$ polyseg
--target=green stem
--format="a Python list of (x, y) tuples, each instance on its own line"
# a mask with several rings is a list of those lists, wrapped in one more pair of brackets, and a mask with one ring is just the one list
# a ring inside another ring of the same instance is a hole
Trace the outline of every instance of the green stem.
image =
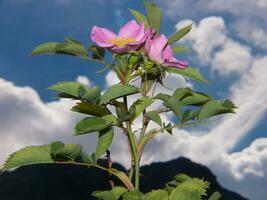
[[(135, 189), (138, 190), (139, 190), (139, 158), (137, 148), (136, 142), (133, 135), (131, 128), (131, 126), (130, 122), (126, 122), (127, 135), (129, 140), (132, 152), (134, 159), (135, 176)], [(123, 97), (125, 106), (127, 106), (126, 107), (128, 111), (127, 104), (127, 96)], [(131, 169), (132, 170), (133, 168), (133, 164), (132, 162)]]

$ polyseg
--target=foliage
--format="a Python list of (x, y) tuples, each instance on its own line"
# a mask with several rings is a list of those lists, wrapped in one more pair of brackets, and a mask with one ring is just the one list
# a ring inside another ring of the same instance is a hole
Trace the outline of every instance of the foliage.
[[(191, 24), (174, 33), (167, 39), (160, 31), (162, 12), (158, 6), (150, 1), (144, 0), (146, 11), (145, 15), (136, 10), (130, 9), (131, 14), (135, 17), (139, 24), (131, 20), (126, 26), (134, 26), (140, 29), (139, 34), (146, 38), (131, 43), (135, 38), (125, 38), (121, 36), (103, 42), (106, 29), (94, 27), (91, 34), (93, 41), (99, 45), (92, 44), (87, 48), (77, 40), (71, 37), (65, 38), (65, 42), (50, 42), (42, 44), (33, 49), (32, 55), (47, 54), (61, 54), (75, 56), (98, 62), (104, 65), (99, 72), (109, 69), (114, 71), (120, 82), (103, 90), (98, 86), (90, 87), (80, 83), (70, 81), (60, 82), (48, 88), (56, 91), (59, 98), (73, 99), (77, 103), (70, 109), (85, 116), (75, 125), (75, 135), (98, 134), (98, 139), (95, 151), (90, 154), (86, 153), (79, 144), (65, 144), (61, 142), (54, 142), (47, 145), (26, 147), (10, 155), (3, 166), (3, 171), (27, 165), (45, 163), (68, 164), (99, 168), (120, 179), (126, 188), (112, 186), (112, 190), (94, 192), (93, 196), (102, 200), (115, 200), (120, 199), (131, 200), (200, 200), (205, 198), (209, 183), (201, 179), (192, 178), (182, 174), (175, 176), (174, 180), (168, 183), (165, 189), (157, 190), (144, 194), (139, 191), (139, 166), (145, 145), (157, 135), (166, 131), (172, 135), (175, 129), (190, 125), (206, 123), (215, 116), (228, 113), (234, 113), (237, 107), (229, 100), (217, 100), (206, 94), (187, 87), (181, 87), (170, 93), (155, 92), (158, 85), (164, 85), (163, 79), (168, 75), (175, 74), (203, 83), (208, 82), (197, 68), (190, 66), (185, 62), (177, 60), (172, 54), (186, 52), (188, 48), (176, 43), (193, 29)], [(115, 131), (120, 129), (127, 138), (131, 156), (131, 168), (128, 174), (113, 168), (110, 157), (109, 149), (114, 137)], [(98, 166), (97, 162), (105, 153), (109, 162), (109, 167)], [(176, 118), (173, 122), (164, 122), (161, 115), (172, 112)], [(139, 131), (132, 131), (132, 125), (136, 119), (141, 119), (142, 123)], [(113, 60), (111, 64), (105, 62), (106, 50), (111, 51)], [(163, 51), (159, 52), (152, 52), (159, 47), (152, 44), (162, 40)], [(215, 200), (220, 198), (220, 193), (215, 193), (208, 199)], [(135, 102), (127, 101), (135, 94)], [(160, 107), (154, 106), (154, 102), (161, 102)], [(120, 30), (120, 34), (125, 32), (125, 27)], [(136, 83), (135, 80), (140, 80), (140, 84)], [(149, 123), (154, 122), (156, 127)], [(98, 36), (100, 32), (100, 43)], [(157, 54), (157, 58), (152, 57)], [(161, 62), (161, 58), (166, 59)]]

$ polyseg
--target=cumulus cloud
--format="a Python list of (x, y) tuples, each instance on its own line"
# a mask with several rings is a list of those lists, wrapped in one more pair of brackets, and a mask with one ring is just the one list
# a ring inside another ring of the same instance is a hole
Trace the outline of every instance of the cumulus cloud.
[(213, 16), (212, 17), (208, 17), (201, 20), (198, 25), (197, 25), (190, 20), (183, 20), (177, 23), (175, 27), (178, 30), (183, 27), (187, 25), (192, 23), (194, 24), (191, 32), (184, 38), (191, 43), (192, 43), (193, 49), (197, 52), (199, 56), (201, 61), (205, 63), (209, 63), (211, 59), (213, 51), (216, 47), (220, 46), (225, 42), (226, 38), (226, 28), (224, 22), (224, 21), (221, 17)]
[(223, 44), (223, 45), (221, 50), (215, 53), (214, 57), (212, 61), (212, 70), (218, 72), (222, 75), (228, 75), (233, 72), (235, 72), (239, 74), (241, 74), (248, 69), (252, 61), (252, 56), (250, 52), (250, 48), (241, 44), (230, 39)]
[(83, 137), (78, 137), (72, 136), (74, 132), (73, 129), (74, 125), (83, 115), (72, 113), (69, 109), (73, 106), (75, 102), (68, 100), (61, 100), (45, 103), (41, 100), (37, 92), (32, 87), (19, 87), (10, 82), (0, 78), (0, 87), (1, 91), (0, 98), (0, 108), (1, 112), (0, 119), (0, 149), (1, 153), (0, 162), (2, 163), (5, 158), (12, 152), (27, 145), (31, 145), (49, 143), (54, 140), (71, 141), (84, 144), (88, 149), (92, 151), (95, 145), (93, 141), (94, 136), (88, 136), (93, 139), (87, 143), (83, 142)]
[(159, 4), (165, 11), (166, 14), (176, 20), (179, 18), (183, 17), (191, 18), (202, 17), (216, 13), (224, 15), (227, 14), (231, 14), (231, 21), (228, 21), (234, 31), (233, 33), (256, 47), (266, 50), (266, 39), (267, 33), (265, 29), (262, 28), (267, 26), (266, 4), (267, 5), (266, 0), (226, 0), (222, 1), (218, 0), (201, 0), (197, 1), (191, 0), (174, 0), (172, 1), (156, 0)]
[(76, 81), (81, 83), (90, 87), (91, 85), (92, 87), (92, 84), (90, 80), (89, 81), (88, 77), (80, 75), (80, 76), (77, 77)]
[[(211, 66), (211, 71), (215, 71), (224, 76), (233, 73), (241, 74), (248, 69), (252, 62), (252, 58), (251, 51), (249, 47), (231, 39), (228, 35), (223, 17), (211, 16), (212, 17), (207, 17), (201, 20), (198, 24), (194, 23), (192, 30), (186, 37), (185, 35), (184, 41), (190, 44), (197, 54), (199, 61), (203, 63), (206, 66)], [(191, 20), (182, 20), (175, 25), (176, 29), (178, 30), (186, 25), (193, 23)]]

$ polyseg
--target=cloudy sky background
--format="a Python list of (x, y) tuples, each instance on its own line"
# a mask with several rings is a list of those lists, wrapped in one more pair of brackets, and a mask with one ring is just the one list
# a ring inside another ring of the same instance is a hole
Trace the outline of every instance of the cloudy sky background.
[[(180, 156), (184, 156), (210, 167), (224, 187), (236, 191), (253, 200), (265, 200), (267, 180), (267, 83), (267, 0), (197, 0), (174, 0), (170, 1), (156, 0), (165, 12), (162, 29), (167, 36), (171, 33), (189, 23), (194, 22), (193, 31), (181, 42), (191, 47), (192, 51), (187, 54), (176, 55), (180, 58), (186, 58), (193, 66), (197, 66), (211, 83), (204, 85), (194, 82), (187, 83), (183, 78), (176, 76), (167, 78), (166, 83), (169, 87), (190, 85), (198, 90), (204, 91), (217, 98), (231, 98), (239, 107), (237, 115), (229, 115), (207, 126), (194, 127), (181, 130), (176, 130), (174, 136), (163, 135), (159, 136), (147, 147), (142, 164), (147, 164), (154, 161), (165, 161)], [(109, 85), (116, 83), (116, 79), (111, 72), (95, 75), (95, 71), (101, 67), (98, 63), (92, 63), (76, 58), (61, 56), (44, 56), (30, 57), (29, 54), (33, 47), (43, 42), (50, 41), (62, 41), (65, 36), (74, 36), (85, 44), (89, 43), (89, 32), (93, 25), (105, 26), (115, 31), (131, 17), (126, 8), (133, 8), (144, 12), (142, 1), (126, 0), (93, 0), (0, 0), (0, 121), (0, 163), (4, 160), (9, 153), (27, 145), (48, 143), (54, 140), (82, 143), (88, 151), (94, 151), (96, 135), (72, 137), (74, 124), (84, 116), (68, 111), (74, 102), (56, 99), (53, 92), (46, 89), (50, 85), (63, 80), (76, 80), (89, 85), (99, 85), (104, 89)], [(116, 136), (117, 141), (112, 146), (113, 159), (119, 161), (128, 167), (127, 146), (120, 145), (125, 141), (118, 132)], [(172, 116), (164, 116), (164, 120), (172, 120)], [(158, 92), (167, 89), (159, 88)]]

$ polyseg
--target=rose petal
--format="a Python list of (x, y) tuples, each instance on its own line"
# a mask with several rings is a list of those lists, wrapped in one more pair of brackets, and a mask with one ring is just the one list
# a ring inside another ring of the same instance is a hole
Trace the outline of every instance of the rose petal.
[(92, 41), (94, 41), (98, 45), (102, 47), (111, 47), (115, 45), (111, 43), (110, 40), (116, 37), (117, 37), (116, 34), (109, 30), (108, 29), (95, 26), (92, 29), (91, 33), (91, 37)]
[(109, 49), (113, 52), (118, 53), (123, 53), (127, 52), (131, 50), (135, 50), (136, 47), (131, 46), (127, 45), (121, 46), (121, 47), (114, 45), (116, 46), (114, 46), (111, 48)]
[(170, 45), (167, 45), (163, 52), (163, 55), (164, 59), (170, 59), (174, 58), (173, 53), (173, 51)]
[(189, 66), (187, 65), (189, 65), (187, 61), (183, 60), (178, 60), (174, 58), (170, 59), (168, 59), (162, 64), (165, 66), (170, 67), (181, 68), (185, 68)]
[(146, 49), (147, 48), (149, 49), (148, 54), (151, 59), (156, 61), (162, 64), (164, 62), (163, 51), (166, 46), (168, 41), (166, 37), (162, 34), (160, 35), (151, 41), (147, 42), (150, 43), (146, 45)]
[(123, 26), (120, 30), (118, 35), (121, 37), (128, 38), (135, 38), (138, 34), (141, 28), (143, 28), (134, 20), (132, 20), (130, 21)]

